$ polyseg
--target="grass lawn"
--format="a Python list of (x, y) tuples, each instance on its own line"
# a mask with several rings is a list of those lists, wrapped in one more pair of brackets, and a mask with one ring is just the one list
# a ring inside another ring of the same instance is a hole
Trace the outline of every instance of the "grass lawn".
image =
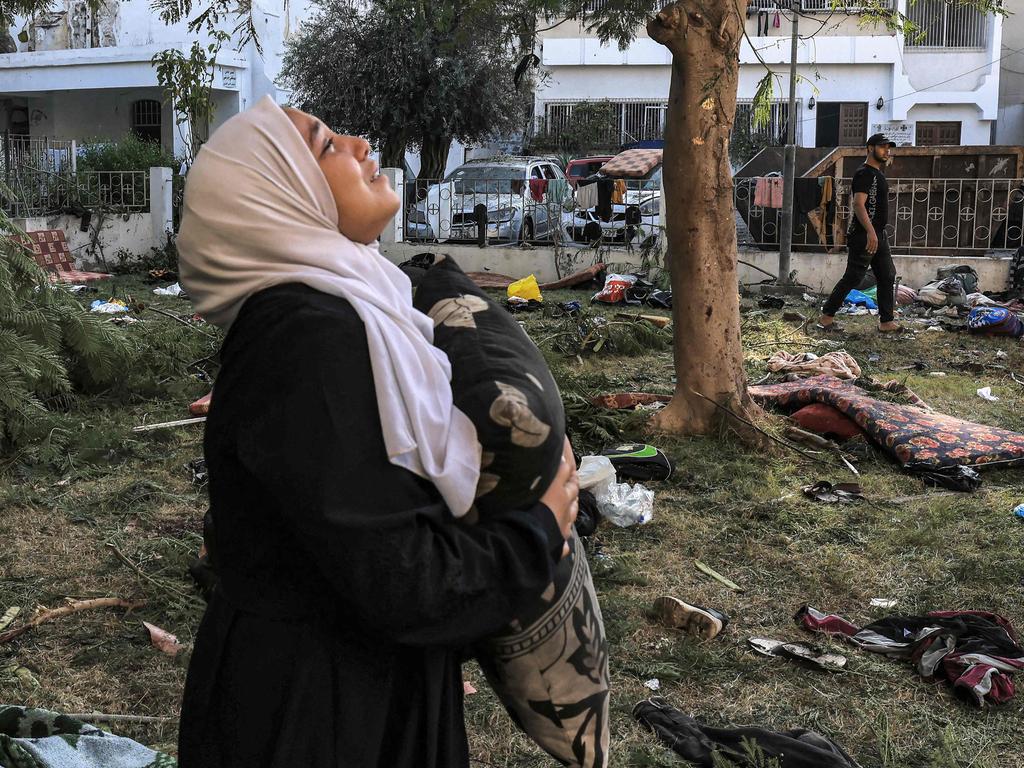
[[(953, 698), (945, 686), (922, 680), (908, 666), (825, 640), (824, 645), (849, 657), (847, 672), (829, 675), (754, 655), (745, 646), (749, 636), (816, 641), (792, 623), (792, 614), (805, 603), (863, 624), (887, 612), (869, 605), (872, 597), (897, 599), (899, 611), (912, 614), (941, 609), (987, 609), (1024, 627), (1024, 526), (1010, 512), (1024, 497), (1024, 470), (990, 470), (980, 491), (969, 495), (944, 494), (899, 471), (878, 452), (867, 451), (858, 463), (867, 502), (827, 505), (804, 499), (799, 487), (817, 480), (854, 481), (838, 463), (830, 468), (789, 451), (750, 450), (726, 432), (709, 438), (651, 438), (677, 462), (672, 480), (649, 485), (657, 491), (653, 523), (624, 530), (605, 524), (591, 542), (591, 560), (609, 638), (612, 676), (612, 766), (684, 765), (630, 718), (631, 706), (652, 693), (643, 682), (656, 678), (670, 703), (715, 725), (756, 724), (779, 729), (806, 727), (836, 738), (863, 766), (994, 768), (1024, 767), (1023, 696), (999, 708), (975, 709)], [(201, 544), (201, 520), (208, 500), (186, 465), (201, 455), (201, 426), (132, 434), (134, 425), (185, 418), (187, 404), (207, 391), (217, 340), (209, 326), (189, 326), (146, 308), (125, 331), (138, 341), (138, 369), (149, 382), (128, 403), (99, 394), (77, 400), (70, 414), (72, 452), (52, 463), (27, 465), (17, 456), (0, 458), (0, 611), (20, 605), (23, 619), (39, 606), (57, 607), (67, 598), (118, 596), (149, 601), (131, 614), (106, 609), (64, 617), (0, 646), (0, 702), (28, 704), (72, 713), (93, 711), (166, 717), (159, 723), (119, 724), (113, 730), (173, 753), (177, 714), (189, 653), (171, 659), (151, 647), (140, 622), (149, 620), (191, 645), (203, 608), (185, 571)], [(903, 380), (938, 411), (1024, 431), (1024, 389), (1009, 376), (1024, 369), (1021, 344), (935, 331), (879, 338), (872, 318), (853, 318), (842, 343), (871, 377)], [(619, 439), (644, 439), (642, 418), (593, 411), (584, 400), (594, 393), (629, 390), (672, 392), (671, 350), (653, 333), (632, 344), (625, 325), (611, 328), (627, 335), (579, 358), (556, 351), (573, 347), (566, 322), (539, 312), (519, 317), (547, 354), (566, 397), (578, 447), (591, 450)], [(474, 764), (507, 768), (555, 764), (518, 733), (472, 664), (465, 672), (479, 690), (466, 704)], [(765, 375), (765, 358), (776, 349), (828, 351), (773, 311), (754, 309), (743, 316), (748, 373), (753, 381)], [(710, 643), (699, 644), (651, 622), (648, 607), (662, 593), (722, 609), (733, 619), (725, 633)], [(192, 309), (183, 299), (155, 297), (138, 278), (121, 277), (105, 290), (186, 317)], [(735, 593), (693, 567), (699, 559), (742, 586)], [(974, 391), (988, 384), (1000, 400), (986, 403)], [(549, 303), (588, 295), (559, 291), (545, 297)], [(898, 370), (917, 361), (929, 363), (927, 372)], [(812, 306), (787, 307), (811, 316)]]

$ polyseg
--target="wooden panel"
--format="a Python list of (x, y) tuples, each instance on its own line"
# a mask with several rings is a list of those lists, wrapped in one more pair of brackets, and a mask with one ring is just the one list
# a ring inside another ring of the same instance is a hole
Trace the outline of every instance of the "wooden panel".
[(862, 146), (867, 138), (867, 103), (842, 103), (840, 111), (840, 131), (839, 140), (841, 146)]

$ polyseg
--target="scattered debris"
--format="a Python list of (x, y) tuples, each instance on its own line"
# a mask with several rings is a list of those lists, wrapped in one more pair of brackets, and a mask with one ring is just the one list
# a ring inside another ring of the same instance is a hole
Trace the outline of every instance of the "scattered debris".
[(743, 592), (744, 589), (731, 580), (727, 578), (699, 560), (695, 560), (694, 565), (699, 570), (718, 581), (725, 586), (730, 589), (737, 592)]
[(108, 314), (114, 314), (128, 312), (129, 310), (126, 304), (119, 300), (111, 299), (106, 301), (97, 299), (90, 304), (90, 312)]
[(898, 601), (894, 599), (878, 598), (872, 598), (870, 601), (870, 606), (879, 608), (888, 609), (894, 608), (897, 604)]
[(653, 678), (644, 682), (644, 686), (649, 689), (653, 691), (659, 690), (661, 686), (660, 682), (657, 678)]
[(847, 664), (847, 658), (839, 654), (826, 653), (818, 647), (802, 643), (790, 643), (774, 639), (750, 637), (747, 644), (757, 653), (765, 656), (786, 658), (808, 667), (822, 671), (833, 672), (841, 672)]
[(67, 605), (53, 609), (40, 609), (35, 617), (22, 626), (0, 633), (0, 644), (6, 643), (33, 628), (58, 618), (82, 611), (112, 607), (121, 607), (131, 611), (146, 605), (146, 600), (129, 600), (111, 597), (69, 601)]
[(850, 502), (864, 499), (860, 485), (853, 483), (842, 483), (834, 485), (827, 481), (819, 481), (811, 485), (803, 486), (802, 491), (805, 496), (820, 502), (830, 503), (843, 502)]
[(469, 680), (463, 680), (463, 691), (464, 695), (472, 695), (478, 693), (477, 689), (473, 685)]
[(1000, 401), (998, 397), (992, 394), (990, 385), (977, 390), (977, 395), (983, 399), (990, 402), (995, 402)]
[[(1013, 509), (1013, 514), (1022, 520), (1024, 520), (1024, 504), (1020, 504)], [(0, 628), (2, 628), (2, 623), (0, 623)]]
[(153, 289), (154, 294), (163, 296), (180, 297), (184, 297), (188, 295), (185, 292), (177, 282), (165, 287)]
[(616, 313), (615, 317), (619, 319), (624, 319), (638, 321), (645, 321), (659, 328), (666, 328), (671, 322), (671, 318), (662, 316), (640, 314)]
[(200, 457), (192, 460), (184, 466), (190, 471), (192, 484), (201, 486), (208, 482), (208, 473), (204, 458)]
[(202, 415), (202, 417), (192, 418), (154, 424), (150, 424), (133, 427), (132, 432), (140, 432), (158, 429), (169, 428), (194, 424), (205, 422), (207, 417)]
[[(953, 467), (943, 468), (934, 468), (930, 470), (917, 470), (921, 478), (927, 486), (942, 487), (953, 491), (972, 492), (981, 486), (982, 482), (981, 478), (977, 471), (965, 465), (958, 465)], [(909, 467), (914, 470), (917, 468)]]
[(19, 614), (22, 609), (18, 606), (12, 606), (6, 610), (2, 617), (0, 615), (0, 631), (7, 629), (14, 620)]
[(183, 649), (176, 636), (167, 631), (148, 622), (142, 621), (143, 625), (149, 633), (150, 640), (153, 646), (168, 656), (174, 657)]

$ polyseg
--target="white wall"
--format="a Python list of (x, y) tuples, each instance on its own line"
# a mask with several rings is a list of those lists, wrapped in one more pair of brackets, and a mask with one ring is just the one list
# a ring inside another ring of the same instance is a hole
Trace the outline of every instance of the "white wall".
[(982, 119), (978, 109), (972, 105), (958, 104), (945, 104), (941, 105), (924, 104), (915, 106), (909, 110), (907, 119), (911, 122), (928, 121), (961, 121), (961, 145), (989, 145), (991, 141), (991, 121)]
[(163, 242), (156, 242), (153, 233), (150, 213), (136, 213), (126, 216), (110, 216), (105, 219), (99, 232), (98, 247), (93, 249), (92, 238), (99, 222), (94, 216), (88, 232), (80, 232), (80, 221), (78, 217), (63, 214), (49, 217), (38, 217), (23, 219), (16, 219), (14, 223), (25, 231), (52, 230), (56, 229), (63, 230), (77, 267), (87, 269), (102, 265), (101, 255), (111, 265), (116, 264), (118, 250), (124, 250), (136, 256), (145, 255), (152, 248), (161, 246)]
[(996, 131), (996, 143), (1016, 145), (1024, 144), (1024, 53), (1010, 53), (1024, 48), (1024, 9), (1018, 8), (1003, 21), (1003, 39), (1001, 49), (1001, 55), (1007, 56), (1001, 61), (998, 121)]

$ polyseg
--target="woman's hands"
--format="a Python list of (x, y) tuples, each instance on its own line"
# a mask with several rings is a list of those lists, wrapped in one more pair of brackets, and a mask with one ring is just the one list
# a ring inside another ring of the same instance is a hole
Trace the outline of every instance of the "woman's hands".
[(578, 496), (579, 488), (574, 456), (568, 438), (566, 438), (559, 470), (541, 500), (553, 513), (567, 542), (563, 549), (563, 557), (570, 553), (568, 540), (571, 536), (572, 526), (576, 519), (578, 511)]

